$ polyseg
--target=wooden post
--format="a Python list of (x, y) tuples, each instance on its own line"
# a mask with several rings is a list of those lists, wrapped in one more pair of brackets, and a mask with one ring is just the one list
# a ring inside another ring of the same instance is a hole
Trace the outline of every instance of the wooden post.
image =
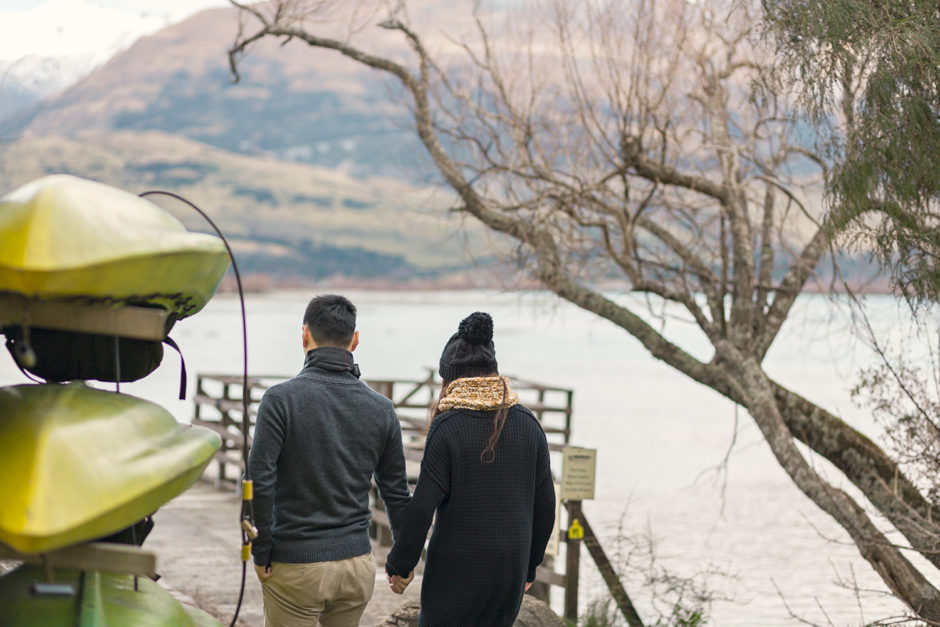
[[(219, 464), (219, 483), (222, 484), (227, 480), (227, 474), (226, 463), (224, 462)], [(220, 418), (220, 424), (227, 427), (230, 420), (226, 420), (229, 418), (227, 411), (222, 409), (220, 404), (219, 408)], [(221, 398), (223, 400), (229, 400), (229, 384), (225, 382), (222, 389)], [(221, 450), (225, 452), (227, 459), (227, 454), (232, 448), (228, 443), (228, 439), (223, 439), (222, 443)]]
[[(567, 540), (565, 582), (564, 618), (576, 625), (578, 618), (578, 596), (580, 549), (581, 541), (577, 538), (573, 538), (566, 534)], [(575, 520), (581, 521), (581, 501), (567, 501), (569, 530)]]
[(201, 374), (197, 374), (196, 385), (196, 391), (194, 397), (194, 423), (199, 421), (201, 418), (201, 404), (198, 399), (205, 394), (203, 387), (203, 377)]
[(565, 422), (564, 437), (564, 441), (567, 445), (570, 441), (572, 416), (573, 398), (573, 390), (566, 390), (566, 397)]
[(373, 486), (372, 490), (374, 494), (374, 508), (373, 519), (378, 518), (376, 526), (376, 539), (379, 545), (385, 547), (390, 547), (394, 544), (390, 526), (390, 521), (387, 517), (384, 502), (377, 488)]
[[(550, 605), (551, 595), (551, 584), (540, 580), (537, 569), (536, 579), (527, 594), (528, 594)], [(546, 554), (540, 567), (548, 571), (552, 571), (554, 564), (554, 557)]]

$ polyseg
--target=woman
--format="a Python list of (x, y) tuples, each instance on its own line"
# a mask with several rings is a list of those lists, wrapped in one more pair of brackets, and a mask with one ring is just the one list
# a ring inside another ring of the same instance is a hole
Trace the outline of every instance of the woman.
[(546, 436), (532, 412), (520, 404), (507, 379), (499, 376), (493, 341), (493, 321), (487, 313), (475, 312), (463, 320), (442, 351), (439, 372), (443, 380), (441, 395), (432, 411), (419, 480), (385, 567), (392, 589), (400, 594), (410, 580), (421, 553), (433, 515), (437, 513), (434, 531), (428, 545), (421, 596), (420, 626), (443, 625), (512, 625), (519, 611), (524, 593), (533, 582), (554, 523), (555, 498)]

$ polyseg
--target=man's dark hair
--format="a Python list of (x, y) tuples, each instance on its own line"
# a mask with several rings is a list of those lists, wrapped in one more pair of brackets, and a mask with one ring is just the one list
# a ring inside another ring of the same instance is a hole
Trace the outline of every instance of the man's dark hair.
[(356, 307), (345, 297), (333, 294), (328, 294), (315, 297), (309, 302), (304, 315), (304, 323), (308, 328), (315, 343), (319, 346), (334, 346), (346, 348), (351, 342), (356, 329)]

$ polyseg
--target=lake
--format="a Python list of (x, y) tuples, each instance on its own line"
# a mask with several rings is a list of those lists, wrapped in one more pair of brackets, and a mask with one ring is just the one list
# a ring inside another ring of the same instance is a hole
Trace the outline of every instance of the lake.
[[(710, 624), (739, 627), (801, 625), (800, 618), (819, 625), (856, 626), (903, 611), (859, 554), (844, 532), (794, 487), (772, 456), (749, 416), (729, 401), (653, 359), (628, 333), (545, 292), (505, 293), (490, 291), (385, 292), (345, 291), (358, 307), (361, 344), (355, 355), (365, 378), (419, 378), (436, 365), (443, 345), (465, 315), (480, 309), (494, 316), (496, 349), (501, 373), (575, 390), (572, 444), (597, 449), (597, 498), (584, 504), (585, 513), (609, 553), (616, 553), (618, 528), (630, 536), (652, 535), (656, 548), (655, 565), (689, 577), (714, 568), (731, 576), (713, 576), (708, 586), (723, 598), (712, 607)], [(857, 369), (872, 358), (851, 332), (846, 315), (821, 296), (803, 296), (765, 362), (770, 375), (872, 436), (878, 434), (869, 414), (852, 404), (849, 394)], [(277, 292), (247, 295), (249, 373), (293, 375), (301, 366), (300, 328), (304, 307), (312, 292)], [(239, 305), (233, 294), (221, 294), (196, 316), (178, 323), (171, 335), (183, 350), (192, 388), (195, 372), (239, 373), (242, 359)], [(121, 385), (121, 391), (157, 401), (184, 422), (192, 418), (192, 402), (176, 400), (180, 359), (170, 350), (158, 370), (142, 381)], [(693, 326), (666, 311), (666, 335), (700, 357), (709, 355), (708, 344)], [(586, 551), (582, 552), (581, 609), (604, 589)], [(903, 334), (903, 321), (892, 298), (874, 297), (877, 324)], [(652, 622), (650, 593), (634, 575), (625, 583), (643, 619)], [(0, 360), (0, 385), (25, 382), (7, 353)], [(825, 462), (815, 464), (834, 484), (851, 489)], [(558, 611), (563, 593), (554, 592)], [(856, 582), (859, 595), (847, 582)]]

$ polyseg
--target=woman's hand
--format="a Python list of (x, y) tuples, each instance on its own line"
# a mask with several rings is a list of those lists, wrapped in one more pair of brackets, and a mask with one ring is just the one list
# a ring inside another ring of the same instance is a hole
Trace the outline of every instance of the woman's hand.
[(411, 571), (407, 578), (403, 578), (398, 575), (387, 575), (387, 579), (391, 589), (395, 593), (401, 595), (413, 579), (414, 577), (414, 571)]

